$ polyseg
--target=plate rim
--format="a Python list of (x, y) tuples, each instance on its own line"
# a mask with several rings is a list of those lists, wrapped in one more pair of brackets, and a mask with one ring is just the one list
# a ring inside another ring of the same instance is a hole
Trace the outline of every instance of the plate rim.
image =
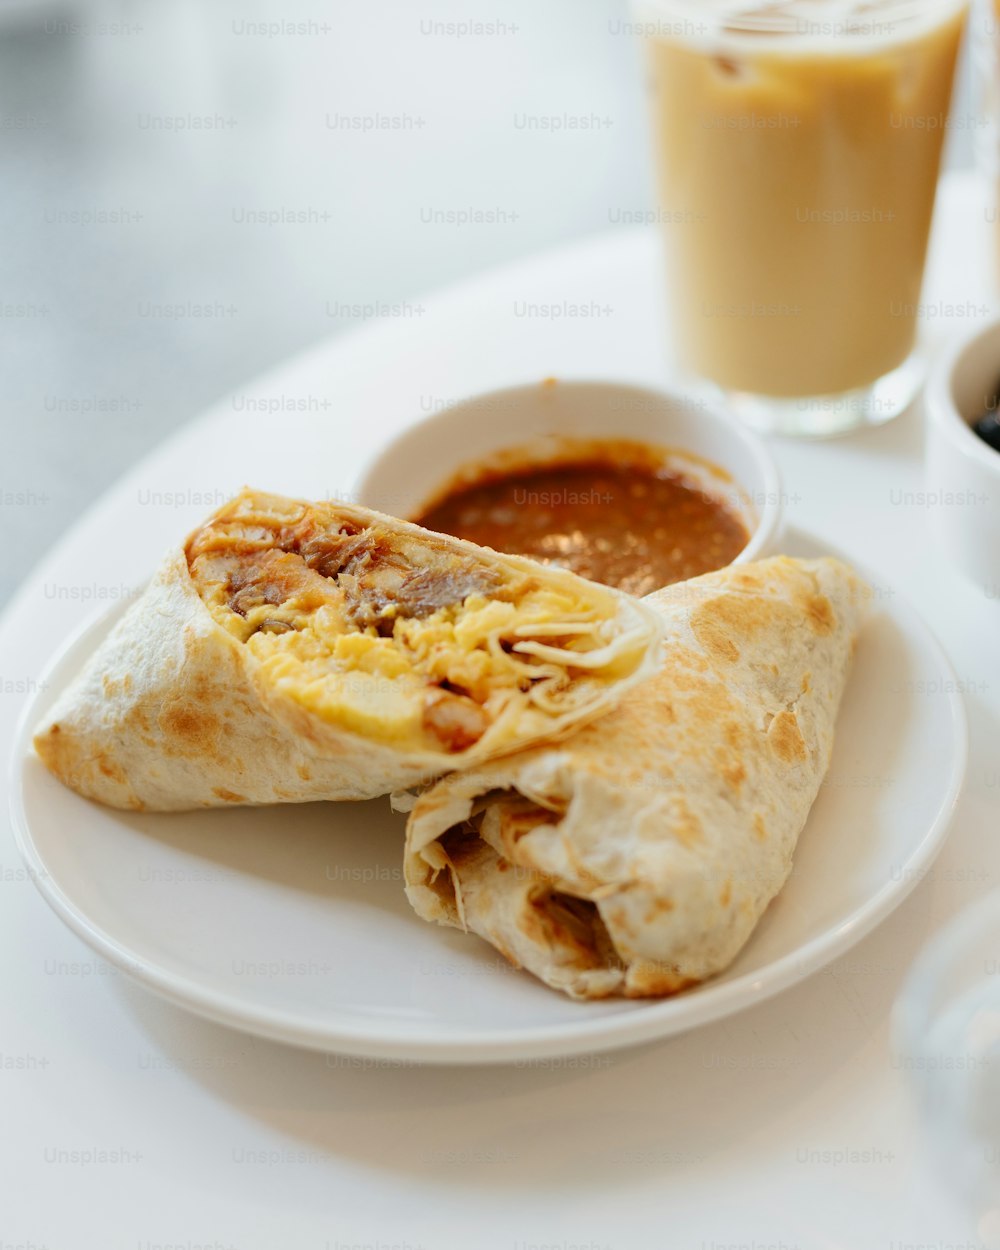
[[(374, 1031), (340, 1024), (320, 1030), (310, 1017), (246, 1004), (136, 955), (73, 901), (50, 872), (32, 837), (24, 801), (25, 765), (32, 757), (31, 734), (38, 717), (37, 707), (50, 692), (50, 678), (90, 633), (109, 627), (128, 605), (120, 601), (91, 612), (69, 632), (46, 664), (37, 689), (20, 712), (8, 768), (9, 811), (15, 844), (37, 889), (58, 917), (91, 949), (136, 982), (179, 1007), (218, 1024), (305, 1049), (362, 1058), (419, 1064), (470, 1065), (527, 1062), (615, 1050), (676, 1036), (758, 1005), (816, 974), (863, 939), (904, 902), (942, 850), (967, 772), (969, 741), (967, 714), (958, 678), (943, 645), (906, 597), (898, 594), (887, 614), (903, 617), (909, 631), (920, 636), (948, 680), (947, 709), (954, 749), (947, 785), (931, 822), (902, 865), (897, 881), (890, 880), (842, 921), (763, 967), (726, 982), (706, 982), (686, 995), (636, 1005), (636, 1010), (551, 1025), (523, 1027), (498, 1038), (494, 1031), (455, 1030), (450, 1038), (420, 1036), (420, 1026), (411, 1020), (393, 1036), (393, 1026)], [(842, 554), (825, 539), (790, 526), (784, 540), (799, 538), (836, 557)], [(843, 556), (872, 585), (880, 581), (862, 562)]]

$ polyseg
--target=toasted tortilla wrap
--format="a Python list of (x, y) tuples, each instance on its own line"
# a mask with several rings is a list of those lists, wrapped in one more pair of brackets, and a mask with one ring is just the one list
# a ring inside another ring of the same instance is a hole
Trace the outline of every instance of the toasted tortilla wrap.
[(790, 872), (793, 851), (830, 760), (835, 721), (863, 609), (864, 589), (848, 567), (832, 559), (801, 561), (781, 557), (712, 573), (647, 596), (667, 622), (664, 658), (658, 674), (631, 692), (615, 712), (560, 744), (527, 751), (441, 781), (418, 798), (409, 816), (405, 868), (408, 897), (421, 917), (471, 931), (551, 986), (576, 998), (664, 996), (718, 973), (733, 960)]
[(433, 533), (360, 507), (336, 502), (312, 504), (247, 490), (216, 513), (172, 554), (57, 703), (34, 740), (39, 756), (61, 780), (84, 795), (117, 807), (154, 810), (325, 799), (367, 799), (564, 734), (612, 709), (630, 687), (656, 668), (661, 624), (653, 608), (571, 574)]

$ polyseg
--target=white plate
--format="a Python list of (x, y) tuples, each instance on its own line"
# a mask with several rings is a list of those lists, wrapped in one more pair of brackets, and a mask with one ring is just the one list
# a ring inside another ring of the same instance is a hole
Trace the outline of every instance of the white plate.
[[(295, 1044), (367, 1057), (428, 1062), (482, 1062), (536, 1059), (627, 1045), (680, 1032), (761, 1001), (809, 975), (851, 947), (892, 911), (922, 877), (943, 842), (965, 769), (966, 727), (957, 681), (940, 648), (914, 613), (889, 592), (873, 605), (841, 710), (832, 767), (799, 844), (793, 874), (736, 963), (722, 977), (674, 998), (656, 1002), (572, 1003), (508, 966), (480, 939), (423, 923), (409, 911), (400, 881), (403, 819), (390, 812), (388, 800), (160, 815), (123, 814), (83, 800), (54, 781), (30, 750), (30, 730), (110, 625), (107, 614), (67, 644), (53, 663), (21, 727), (15, 749), (11, 808), (19, 846), (44, 896), (66, 923), (101, 955), (159, 994), (216, 1021)], [(785, 545), (791, 554), (821, 554), (816, 543), (791, 534)]]

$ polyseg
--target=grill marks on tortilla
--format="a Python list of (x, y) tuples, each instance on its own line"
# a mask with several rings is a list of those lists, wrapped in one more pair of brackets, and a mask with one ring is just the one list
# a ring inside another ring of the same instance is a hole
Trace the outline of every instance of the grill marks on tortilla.
[[(352, 522), (324, 516), (321, 508), (305, 508), (298, 517), (279, 520), (260, 515), (238, 516), (208, 525), (193, 537), (186, 552), (191, 566), (199, 556), (222, 564), (227, 606), (242, 618), (266, 605), (278, 609), (294, 598), (297, 611), (310, 612), (330, 602), (342, 602), (351, 625), (361, 631), (372, 629), (382, 637), (392, 637), (396, 620), (425, 618), (445, 608), (462, 605), (474, 593), (509, 602), (533, 587), (526, 577), (513, 586), (497, 569), (470, 561), (428, 536), (419, 549), (407, 547), (377, 525), (361, 527)], [(468, 693), (444, 683), (430, 684), (422, 713), (422, 725), (447, 751), (460, 752), (474, 745), (489, 728), (489, 717)], [(278, 616), (266, 616), (256, 627), (259, 632), (280, 634), (294, 631), (296, 625)]]
[[(801, 591), (788, 603), (769, 595), (753, 573), (745, 571), (732, 579), (738, 592), (723, 593), (706, 600), (691, 615), (691, 627), (695, 637), (709, 655), (726, 664), (739, 661), (743, 649), (764, 631), (792, 633), (797, 621), (803, 620), (811, 633), (819, 637), (827, 636), (836, 628), (837, 618), (829, 599), (820, 592), (811, 577), (812, 587)], [(766, 720), (764, 731), (768, 745), (778, 759), (789, 766), (806, 763), (808, 751), (795, 711), (793, 702)], [(745, 778), (739, 741), (731, 738), (727, 726), (726, 747), (717, 752), (720, 775), (735, 791)], [(811, 674), (807, 672), (802, 677), (799, 694), (804, 695), (810, 690)], [(775, 676), (779, 673), (778, 665), (772, 665)]]
[(772, 631), (784, 621), (790, 631), (802, 615), (810, 631), (819, 636), (828, 636), (836, 628), (836, 616), (828, 599), (817, 591), (801, 594), (793, 605), (770, 596), (752, 573), (745, 573), (733, 580), (739, 592), (715, 595), (699, 606), (691, 615), (690, 622), (693, 634), (710, 657), (729, 663), (740, 659), (741, 647), (763, 632)]
[(809, 757), (794, 710), (786, 709), (778, 713), (771, 721), (767, 730), (767, 739), (775, 755), (786, 764), (803, 763)]

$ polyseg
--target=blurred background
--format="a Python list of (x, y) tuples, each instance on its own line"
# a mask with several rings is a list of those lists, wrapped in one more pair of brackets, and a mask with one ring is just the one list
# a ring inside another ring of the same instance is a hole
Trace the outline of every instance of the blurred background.
[[(283, 0), (94, 0), (68, 5), (36, 0), (0, 0), (0, 185), (3, 189), (4, 241), (0, 248), (4, 438), (0, 447), (0, 604), (54, 540), (125, 467), (224, 393), (302, 349), (361, 324), (388, 305), (529, 252), (600, 230), (628, 228), (654, 206), (647, 150), (642, 59), (626, 0)], [(968, 132), (950, 134), (947, 164), (964, 167), (972, 158)], [(957, 109), (970, 89), (963, 69)]]

